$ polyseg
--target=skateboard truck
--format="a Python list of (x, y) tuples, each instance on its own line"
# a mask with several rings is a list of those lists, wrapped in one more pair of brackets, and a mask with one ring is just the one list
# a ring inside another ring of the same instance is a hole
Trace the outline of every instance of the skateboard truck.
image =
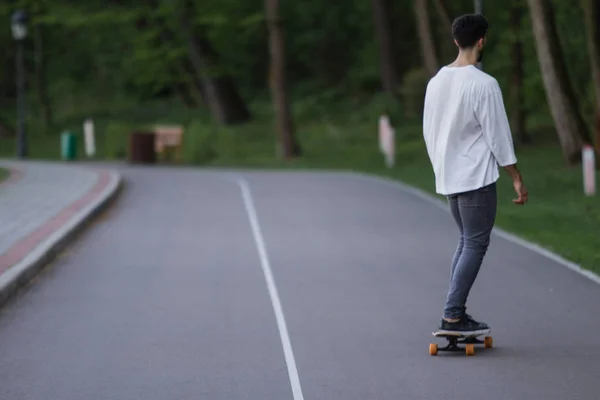
[[(429, 353), (433, 356), (437, 355), (439, 351), (456, 352), (461, 352), (463, 351), (469, 356), (475, 355), (475, 344), (483, 344), (485, 348), (492, 348), (493, 340), (491, 336), (485, 336), (483, 341), (476, 338), (486, 333), (474, 335), (447, 334), (435, 332), (432, 334), (437, 337), (444, 337), (448, 340), (448, 344), (444, 347), (439, 348), (436, 343), (431, 343), (429, 347)], [(460, 346), (461, 344), (465, 345), (464, 347)]]

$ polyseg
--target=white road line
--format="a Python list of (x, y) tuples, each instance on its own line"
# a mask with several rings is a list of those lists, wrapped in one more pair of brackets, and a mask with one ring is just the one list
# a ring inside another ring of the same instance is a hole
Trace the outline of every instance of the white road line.
[(264, 239), (261, 230), (250, 189), (248, 182), (242, 178), (237, 178), (236, 181), (241, 190), (243, 200), (247, 213), (259, 255), (260, 261), (266, 282), (277, 323), (282, 344), (290, 382), (294, 400), (304, 400), (291, 343), (278, 293), (269, 260)]

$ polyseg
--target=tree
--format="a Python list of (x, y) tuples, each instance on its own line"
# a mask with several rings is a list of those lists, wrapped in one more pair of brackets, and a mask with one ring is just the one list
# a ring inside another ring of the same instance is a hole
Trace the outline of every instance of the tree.
[[(202, 83), (195, 73), (194, 67), (189, 57), (182, 55), (174, 59), (163, 61), (169, 64), (169, 70), (171, 77), (177, 77), (173, 79), (173, 89), (179, 98), (186, 107), (193, 109), (202, 104), (206, 105), (208, 104)], [(155, 23), (159, 32), (160, 45), (171, 49), (176, 48), (179, 44), (176, 38), (176, 35), (169, 27), (165, 17), (158, 19)], [(146, 15), (142, 15), (137, 22), (138, 29), (149, 29), (146, 19)]]
[(265, 7), (269, 37), (270, 60), (269, 81), (276, 117), (276, 127), (280, 141), (280, 154), (286, 159), (300, 155), (300, 150), (295, 138), (295, 134), (287, 92), (285, 62), (285, 51), (283, 29), (279, 13), (279, 0), (265, 0)]
[(437, 57), (430, 25), (428, 8), (428, 4), (427, 0), (414, 0), (414, 8), (417, 25), (417, 31), (420, 43), (422, 57), (423, 57), (424, 66), (430, 76), (433, 76), (437, 73), (439, 64)]
[(191, 19), (194, 14), (194, 4), (188, 0), (181, 0), (179, 11), (179, 21), (187, 44), (189, 56), (192, 65), (201, 84), (209, 107), (214, 117), (220, 122), (226, 124), (233, 124), (246, 122), (251, 118), (249, 110), (238, 92), (232, 78), (221, 70), (219, 55), (206, 36), (204, 30), (194, 25)]
[(520, 143), (530, 143), (530, 138), (527, 133), (525, 123), (526, 117), (524, 107), (523, 72), (523, 42), (522, 27), (523, 5), (520, 0), (512, 0), (510, 11), (510, 25), (513, 40), (511, 52), (511, 71), (509, 95), (510, 103), (512, 107), (511, 118), (512, 132)]
[(392, 96), (396, 96), (397, 84), (397, 75), (394, 59), (394, 55), (389, 19), (388, 4), (386, 0), (372, 0), (374, 15), (374, 22), (378, 39), (379, 47), (381, 75), (382, 85), (385, 92)]
[(450, 61), (456, 54), (456, 46), (451, 36), (452, 30), (452, 24), (453, 22), (452, 17), (453, 13), (448, 0), (434, 0), (437, 14), (442, 30), (440, 55), (442, 59)]
[(570, 81), (566, 68), (555, 23), (554, 11), (550, 0), (528, 0), (536, 46), (536, 50), (544, 84), (547, 98), (560, 142), (565, 160), (568, 165), (573, 165), (580, 162), (582, 145), (591, 141), (579, 109), (578, 101)]
[(585, 18), (587, 37), (587, 41), (590, 64), (590, 68), (592, 75), (592, 80), (594, 85), (595, 101), (595, 113), (594, 124), (596, 152), (599, 156), (597, 165), (600, 166), (600, 7), (595, 0), (582, 0)]
[(52, 109), (48, 94), (47, 87), (46, 70), (47, 52), (44, 46), (45, 29), (41, 23), (37, 22), (34, 25), (34, 43), (35, 65), (35, 83), (38, 101), (42, 112), (42, 118), (47, 130), (52, 126), (53, 118)]

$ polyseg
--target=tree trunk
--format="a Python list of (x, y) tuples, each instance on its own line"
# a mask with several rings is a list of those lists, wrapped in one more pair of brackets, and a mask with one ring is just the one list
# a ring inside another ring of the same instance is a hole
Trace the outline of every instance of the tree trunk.
[(251, 119), (249, 110), (239, 94), (231, 77), (219, 71), (215, 75), (214, 70), (218, 68), (218, 54), (203, 34), (196, 32), (189, 17), (193, 5), (188, 0), (184, 0), (180, 10), (179, 20), (187, 41), (190, 60), (198, 79), (201, 83), (210, 109), (214, 117), (220, 122), (226, 124), (234, 124), (246, 122)]
[(374, 22), (379, 45), (380, 61), (382, 85), (385, 92), (392, 96), (396, 96), (397, 84), (398, 86), (391, 33), (389, 22), (389, 9), (387, 0), (372, 0), (374, 15)]
[[(197, 80), (194, 70), (188, 57), (180, 56), (178, 60), (169, 61), (169, 73), (172, 76), (170, 86), (186, 107), (193, 109), (202, 104), (206, 104), (201, 85)], [(159, 38), (156, 45), (168, 48), (178, 45), (175, 32), (168, 28), (168, 22), (165, 17), (160, 17), (153, 20), (153, 28), (159, 29)], [(150, 29), (147, 15), (142, 15), (135, 20), (136, 28), (142, 32)], [(146, 6), (155, 9), (161, 6), (157, 0), (146, 0)]]
[(229, 124), (234, 124), (247, 122), (251, 117), (249, 110), (237, 89), (234, 79), (228, 74), (220, 71), (211, 76), (211, 70), (217, 70), (220, 65), (218, 53), (202, 32), (196, 34), (195, 41), (199, 52), (200, 58), (206, 60), (206, 73), (208, 80), (212, 81), (225, 116), (223, 122)]
[(45, 68), (46, 55), (44, 49), (44, 42), (43, 38), (44, 36), (43, 27), (40, 23), (36, 23), (34, 27), (35, 66), (35, 76), (37, 96), (42, 112), (42, 116), (46, 129), (50, 128), (52, 124), (52, 111), (49, 99), (47, 94), (46, 77), (46, 66)]
[(430, 76), (434, 76), (438, 71), (439, 65), (436, 54), (435, 47), (431, 30), (430, 25), (428, 9), (428, 0), (414, 0), (414, 8), (417, 25), (417, 31), (420, 43), (421, 51), (425, 68)]
[(441, 22), (445, 31), (450, 34), (452, 31), (452, 13), (449, 3), (448, 5), (448, 0), (434, 0), (437, 12)]
[(525, 144), (530, 143), (530, 137), (526, 131), (525, 120), (523, 80), (523, 45), (522, 26), (523, 6), (521, 0), (513, 0), (511, 5), (510, 14), (510, 25), (513, 36), (512, 51), (512, 71), (511, 75), (509, 95), (512, 111), (511, 122), (513, 133), (519, 143)]
[(596, 155), (597, 153), (597, 166), (600, 167), (600, 5), (598, 5), (596, 0), (582, 0), (583, 5), (587, 35), (587, 42), (593, 85), (594, 83), (595, 103), (596, 101), (594, 124)]
[(452, 34), (453, 13), (448, 0), (434, 0), (436, 9), (441, 26), (442, 26), (441, 49), (442, 58), (446, 59), (450, 62), (457, 52), (457, 47), (453, 41)]
[[(177, 80), (173, 85), (176, 92), (184, 104), (189, 108), (195, 108), (202, 104), (207, 104), (206, 98), (201, 84), (196, 77), (193, 66), (191, 64), (190, 59), (182, 56), (181, 61), (174, 61), (170, 68), (170, 72), (175, 76)], [(175, 45), (174, 34), (166, 28), (163, 22), (163, 27), (160, 32), (160, 37), (163, 45), (166, 46)], [(190, 82), (186, 83), (181, 81), (181, 77), (187, 77)]]
[(208, 104), (207, 97), (201, 82), (198, 79), (193, 66), (188, 57), (174, 67), (175, 71), (182, 76), (188, 77), (190, 86), (188, 90), (195, 103), (198, 105), (202, 104), (206, 105)]
[(546, 91), (546, 95), (560, 141), (565, 161), (570, 165), (575, 165), (581, 161), (581, 155), (582, 145), (591, 141), (579, 109), (578, 102), (568, 76), (556, 27), (552, 4), (547, 0), (528, 0), (535, 39), (538, 59)]
[(279, 13), (279, 0), (265, 0), (265, 6), (269, 38), (270, 60), (269, 80), (276, 116), (276, 126), (280, 140), (280, 147), (282, 156), (287, 159), (300, 155), (300, 151), (299, 146), (295, 139), (295, 134), (287, 92), (287, 88), (285, 62), (285, 50), (282, 24)]

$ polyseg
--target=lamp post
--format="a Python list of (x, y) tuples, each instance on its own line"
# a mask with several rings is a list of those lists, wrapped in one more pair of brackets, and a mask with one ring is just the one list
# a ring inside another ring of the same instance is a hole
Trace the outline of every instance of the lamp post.
[(17, 99), (18, 107), (17, 130), (17, 154), (18, 158), (25, 158), (27, 154), (25, 131), (25, 111), (24, 74), (24, 66), (23, 43), (27, 35), (27, 30), (28, 16), (24, 11), (20, 10), (14, 12), (11, 18), (11, 25), (13, 37), (17, 43), (17, 55), (16, 59), (17, 81)]

